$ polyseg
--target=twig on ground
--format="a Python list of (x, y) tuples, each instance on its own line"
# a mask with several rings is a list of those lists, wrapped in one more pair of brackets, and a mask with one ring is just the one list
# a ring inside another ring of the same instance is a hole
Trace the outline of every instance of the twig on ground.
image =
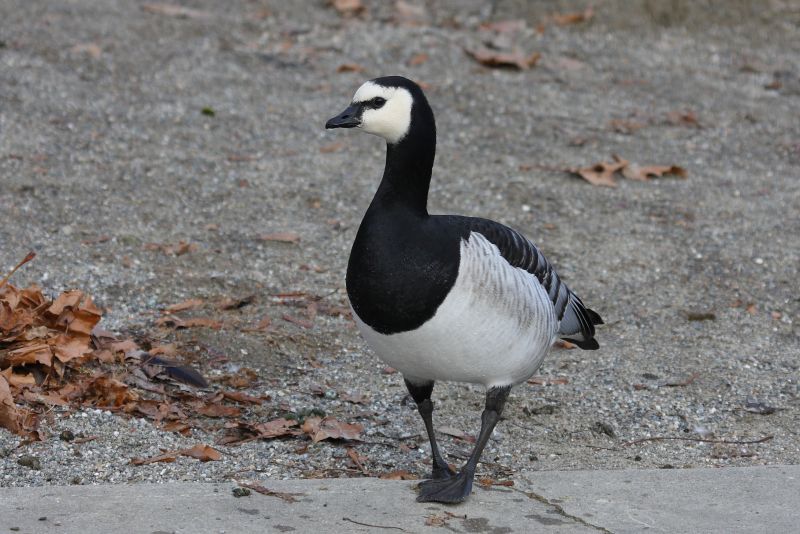
[(90, 436), (81, 438), (77, 438), (72, 441), (73, 444), (81, 444), (90, 442), (98, 439), (99, 437), (100, 436), (92, 435), (94, 436)]
[(0, 281), (0, 288), (2, 288), (16, 271), (26, 263), (30, 261), (36, 257), (36, 252), (30, 251), (17, 265), (13, 267), (9, 273)]
[(643, 438), (622, 443), (623, 447), (646, 442), (659, 441), (674, 440), (698, 442), (715, 443), (735, 445), (745, 445), (762, 443), (773, 439), (774, 435), (769, 435), (756, 440), (723, 440), (681, 437), (669, 437), (665, 436), (655, 437)]
[(662, 387), (682, 387), (690, 385), (695, 382), (695, 381), (701, 374), (697, 372), (693, 372), (689, 377), (682, 381), (672, 381), (664, 383)]
[(237, 481), (239, 486), (253, 490), (264, 495), (277, 497), (287, 502), (292, 503), (296, 502), (298, 496), (304, 496), (304, 493), (298, 493), (278, 492), (254, 483), (243, 483)]
[(399, 527), (391, 526), (385, 526), (365, 523), (353, 520), (347, 517), (343, 517), (342, 520), (350, 522), (359, 525), (373, 528), (392, 529), (403, 531), (405, 532), (405, 530)]

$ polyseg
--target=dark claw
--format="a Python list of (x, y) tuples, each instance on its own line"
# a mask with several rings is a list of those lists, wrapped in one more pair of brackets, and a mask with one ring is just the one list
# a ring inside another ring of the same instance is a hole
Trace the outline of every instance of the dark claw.
[(448, 478), (428, 480), (419, 484), (419, 494), (417, 498), (417, 502), (436, 502), (452, 504), (463, 502), (469, 496), (471, 492), (473, 481), (473, 475), (462, 472)]

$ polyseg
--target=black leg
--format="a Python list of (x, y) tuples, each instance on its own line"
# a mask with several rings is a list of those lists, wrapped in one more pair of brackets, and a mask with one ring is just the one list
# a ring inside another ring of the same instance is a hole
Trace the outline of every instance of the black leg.
[(493, 430), (500, 418), (510, 391), (510, 386), (492, 388), (487, 392), (485, 408), (482, 414), (480, 433), (472, 453), (460, 472), (455, 476), (448, 479), (432, 480), (420, 483), (420, 491), (417, 502), (426, 502), (459, 503), (466, 499), (471, 492), (476, 466)]
[(418, 411), (423, 420), (430, 441), (432, 456), (432, 479), (442, 479), (450, 477), (455, 473), (444, 460), (439, 450), (434, 433), (432, 421), (432, 414), (434, 409), (434, 405), (430, 397), (434, 386), (434, 381), (420, 385), (414, 384), (405, 379), (405, 383), (412, 397), (417, 405)]

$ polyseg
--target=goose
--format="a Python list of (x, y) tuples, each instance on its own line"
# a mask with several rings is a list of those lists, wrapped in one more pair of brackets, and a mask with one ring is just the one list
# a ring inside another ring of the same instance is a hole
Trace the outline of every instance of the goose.
[[(604, 323), (599, 315), (585, 306), (579, 297), (568, 288), (539, 249), (519, 232), (492, 220), (455, 215), (430, 215), (426, 207), (436, 148), (436, 129), (433, 111), (419, 85), (402, 76), (388, 76), (369, 80), (358, 88), (347, 109), (326, 122), (326, 128), (357, 128), (385, 139), (387, 148), (384, 175), (357, 231), (347, 266), (346, 287), (355, 322), (365, 341), (384, 362), (399, 371), (423, 421), (430, 442), (432, 475), (419, 485), (418, 502), (462, 503), (470, 494), (478, 461), (503, 411), (512, 386), (523, 383), (534, 374), (557, 338), (565, 339), (586, 350), (599, 349), (594, 326)], [(482, 385), (487, 389), (479, 434), (474, 449), (458, 473), (445, 462), (434, 435), (432, 390), (436, 381), (453, 381)]]

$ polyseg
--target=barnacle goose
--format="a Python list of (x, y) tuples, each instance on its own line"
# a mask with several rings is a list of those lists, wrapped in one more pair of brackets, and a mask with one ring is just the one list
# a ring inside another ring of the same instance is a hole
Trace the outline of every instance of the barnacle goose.
[[(386, 139), (387, 155), (382, 181), (361, 223), (349, 259), (346, 280), (347, 291), (358, 329), (378, 356), (401, 373), (426, 427), (432, 450), (432, 478), (420, 484), (419, 502), (460, 503), (470, 494), (477, 462), (500, 416), (512, 386), (525, 381), (534, 374), (557, 337), (568, 340), (585, 350), (598, 349), (594, 327), (603, 320), (564, 284), (539, 249), (519, 232), (491, 220), (453, 215), (429, 215), (426, 205), (435, 154), (436, 134), (434, 115), (419, 85), (398, 75), (368, 80), (356, 92), (349, 107), (326, 123), (326, 128), (358, 128)], [(472, 453), (460, 472), (454, 473), (443, 458), (434, 436), (431, 395), (436, 379), (482, 384), (487, 390), (480, 432)]]

